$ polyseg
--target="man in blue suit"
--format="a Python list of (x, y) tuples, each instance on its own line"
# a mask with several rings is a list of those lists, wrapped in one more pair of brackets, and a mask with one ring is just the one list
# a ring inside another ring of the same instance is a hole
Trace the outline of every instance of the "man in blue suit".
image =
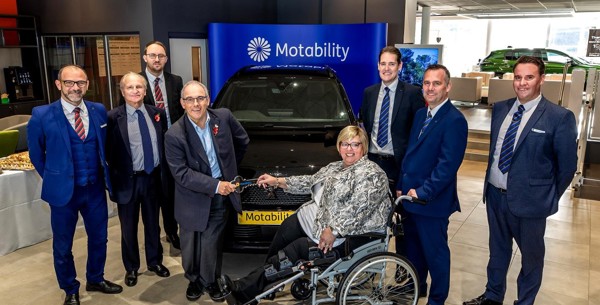
[(577, 166), (577, 136), (575, 116), (572, 112), (552, 103), (541, 95), (541, 87), (544, 81), (545, 65), (539, 58), (524, 56), (519, 58), (513, 68), (514, 76), (513, 87), (517, 96), (494, 105), (491, 126), (490, 152), (484, 187), (484, 198), (489, 226), (489, 243), (490, 257), (487, 268), (488, 280), (484, 294), (462, 304), (471, 305), (502, 305), (506, 289), (506, 277), (512, 254), (513, 237), (520, 250), (522, 258), (522, 267), (517, 279), (518, 299), (514, 304), (534, 304), (535, 298), (541, 285), (545, 251), (544, 238), (547, 217), (557, 212), (559, 199), (571, 182)]
[(122, 292), (122, 287), (103, 279), (107, 248), (107, 228), (108, 214), (105, 188), (111, 191), (104, 149), (106, 133), (107, 114), (104, 105), (82, 100), (89, 83), (84, 69), (74, 65), (67, 65), (60, 70), (55, 85), (61, 92), (61, 99), (49, 105), (34, 107), (28, 126), (28, 142), (30, 159), (43, 180), (41, 198), (48, 202), (51, 208), (51, 225), (53, 233), (53, 243), (54, 265), (59, 285), (66, 293), (65, 305), (79, 305), (79, 283), (76, 279), (76, 273), (72, 250), (73, 238), (78, 218), (78, 212), (82, 215), (88, 237), (88, 256), (86, 278), (86, 290), (112, 294)]
[(425, 205), (409, 202), (403, 202), (406, 217), (403, 222), (407, 257), (413, 264), (421, 281), (419, 294), (424, 296), (427, 289), (426, 281), (428, 273), (431, 277), (431, 286), (427, 305), (443, 305), (448, 296), (450, 277), (450, 252), (447, 242), (448, 238), (447, 233), (450, 215), (460, 209), (457, 193), (457, 172), (462, 162), (466, 148), (468, 128), (467, 123), (462, 113), (453, 106), (448, 97), (451, 87), (449, 70), (441, 65), (430, 65), (425, 72), (423, 80), (423, 95), (429, 107), (417, 111), (411, 130), (407, 150), (401, 168), (401, 178), (397, 186), (397, 195), (406, 194), (426, 201)]

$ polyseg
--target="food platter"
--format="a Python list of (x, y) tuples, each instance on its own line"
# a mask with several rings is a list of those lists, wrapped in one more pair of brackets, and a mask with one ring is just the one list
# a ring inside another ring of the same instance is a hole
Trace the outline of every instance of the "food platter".
[(3, 158), (0, 158), (0, 169), (5, 170), (33, 170), (34, 168), (30, 160), (29, 155), (27, 151), (19, 153), (13, 154)]

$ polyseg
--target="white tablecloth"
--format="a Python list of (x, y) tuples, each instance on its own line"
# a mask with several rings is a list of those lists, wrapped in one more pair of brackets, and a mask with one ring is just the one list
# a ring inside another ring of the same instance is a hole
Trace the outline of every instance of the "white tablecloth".
[(50, 222), (50, 210), (48, 204), (40, 199), (42, 180), (36, 171), (11, 171), (5, 170), (0, 176), (0, 256), (9, 253), (19, 248), (31, 245), (48, 239), (52, 237)]
[[(40, 199), (41, 194), (42, 180), (35, 170), (27, 171), (9, 171), (5, 170), (0, 176), (0, 256), (11, 252), (17, 249), (31, 245), (48, 239), (52, 237), (50, 222), (50, 209), (48, 203)], [(108, 199), (108, 210), (109, 218), (117, 214), (116, 204)], [(80, 216), (78, 227), (83, 225)]]

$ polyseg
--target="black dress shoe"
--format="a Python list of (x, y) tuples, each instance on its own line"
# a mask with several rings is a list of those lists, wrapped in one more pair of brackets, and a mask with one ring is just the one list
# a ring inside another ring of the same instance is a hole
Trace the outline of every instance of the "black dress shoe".
[(468, 301), (463, 302), (463, 305), (501, 305), (504, 303), (500, 302), (491, 300), (486, 298), (484, 293), (478, 297)]
[(86, 291), (97, 291), (108, 294), (116, 294), (122, 292), (123, 288), (119, 285), (106, 280), (101, 281), (103, 282), (95, 283), (86, 283)]
[(231, 294), (233, 290), (236, 290), (233, 283), (227, 275), (223, 275), (213, 283), (207, 286), (206, 289), (211, 299), (215, 302), (224, 302), (227, 296)]
[(172, 235), (167, 235), (166, 239), (167, 241), (167, 242), (171, 243), (173, 247), (179, 250), (181, 249), (179, 236), (176, 234)]
[(186, 298), (190, 301), (194, 301), (200, 298), (203, 293), (203, 289), (202, 285), (198, 282), (190, 282), (186, 291)]
[(148, 266), (148, 270), (152, 272), (153, 272), (160, 277), (168, 277), (170, 276), (170, 272), (169, 271), (165, 266), (161, 264), (159, 264), (152, 266)]
[(65, 298), (64, 305), (80, 305), (79, 296), (78, 292), (74, 294), (67, 294)]
[(138, 274), (137, 271), (127, 271), (125, 276), (125, 280), (124, 281), (127, 286), (131, 287), (136, 285), (137, 283), (137, 278)]

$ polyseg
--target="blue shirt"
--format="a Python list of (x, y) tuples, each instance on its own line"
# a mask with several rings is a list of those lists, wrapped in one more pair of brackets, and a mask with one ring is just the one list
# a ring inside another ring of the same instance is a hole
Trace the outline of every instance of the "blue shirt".
[(202, 128), (200, 127), (188, 118), (192, 124), (204, 148), (209, 161), (211, 172), (213, 178), (218, 178), (222, 176), (219, 166), (216, 154), (213, 143), (213, 139), (211, 133), (211, 129), (207, 128), (210, 124), (210, 117), (207, 113), (207, 119), (204, 127)]

